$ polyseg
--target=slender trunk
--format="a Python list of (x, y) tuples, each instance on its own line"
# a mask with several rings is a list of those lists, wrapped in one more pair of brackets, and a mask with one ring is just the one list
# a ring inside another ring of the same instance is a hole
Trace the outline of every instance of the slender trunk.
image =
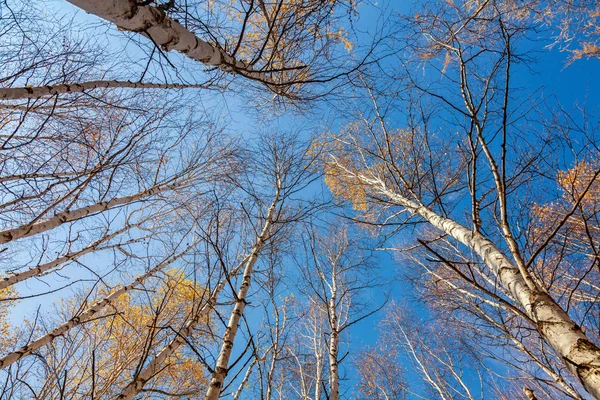
[(329, 400), (339, 400), (339, 382), (338, 359), (339, 335), (339, 329), (337, 303), (338, 286), (337, 285), (337, 266), (334, 262), (332, 273), (331, 294), (328, 305), (328, 312), (330, 329), (329, 344), (329, 375), (330, 391)]
[(171, 257), (160, 263), (146, 273), (136, 278), (133, 282), (114, 291), (110, 295), (103, 299), (94, 303), (93, 305), (51, 331), (17, 350), (1, 358), (0, 359), (0, 369), (6, 367), (30, 354), (43, 346), (48, 344), (58, 337), (63, 335), (72, 328), (84, 323), (106, 307), (110, 305), (122, 295), (141, 284), (144, 280), (160, 271), (180, 258), (197, 243), (193, 243), (180, 253)]
[[(315, 387), (315, 400), (320, 400), (321, 396), (320, 395), (322, 389), (323, 371), (323, 359), (322, 361), (323, 356), (321, 352), (320, 338), (315, 339), (316, 364)], [(317, 344), (319, 345), (317, 348)]]
[(175, 50), (194, 60), (209, 66), (214, 66), (226, 72), (237, 73), (252, 79), (268, 83), (274, 83), (265, 72), (253, 71), (251, 67), (229, 55), (222, 48), (214, 46), (192, 33), (176, 21), (172, 19), (161, 9), (147, 5), (141, 5), (132, 0), (108, 0), (104, 1), (92, 0), (67, 0), (71, 3), (87, 12), (113, 23), (121, 29), (133, 32), (141, 32), (152, 40), (157, 46), (167, 51)]
[[(273, 353), (270, 364), (269, 369), (267, 373), (266, 386), (266, 393), (265, 400), (271, 400), (273, 391), (273, 379), (278, 356), (280, 351), (279, 348), (279, 330), (276, 334), (276, 339), (275, 343), (273, 347)], [(279, 327), (278, 318), (278, 314), (276, 311), (276, 326)]]
[(233, 396), (233, 400), (239, 400), (241, 394), (243, 390), (248, 382), (252, 372), (254, 366), (257, 362), (257, 358), (255, 356), (255, 358), (247, 369), (243, 379), (240, 383), (237, 390), (236, 391)]
[(337, 312), (334, 298), (331, 298), (329, 306), (331, 331), (329, 339), (329, 364), (330, 374), (329, 378), (330, 384), (330, 391), (329, 400), (339, 400), (339, 382), (338, 359), (339, 336), (338, 327)]
[(28, 224), (15, 228), (0, 231), (0, 244), (4, 244), (18, 239), (35, 235), (55, 228), (65, 223), (81, 219), (95, 213), (105, 211), (112, 208), (139, 200), (162, 192), (174, 189), (182, 185), (182, 183), (175, 183), (170, 185), (158, 185), (144, 191), (131, 195), (113, 199), (112, 200), (95, 204), (72, 211), (68, 210), (60, 213), (42, 222)]
[(274, 199), (268, 210), (265, 224), (251, 252), (251, 256), (246, 263), (243, 274), (242, 283), (237, 294), (234, 308), (232, 312), (223, 338), (220, 352), (217, 361), (205, 398), (207, 400), (215, 400), (219, 398), (222, 386), (228, 372), (229, 361), (240, 320), (245, 308), (248, 291), (250, 286), (253, 269), (262, 248), (270, 233), (272, 225), (276, 207), (279, 201), (280, 191), (280, 184), (278, 183), (276, 194)]
[(68, 253), (48, 263), (42, 264), (23, 272), (13, 274), (0, 280), (0, 290), (33, 277), (41, 276), (58, 266), (69, 261), (73, 261), (89, 253), (99, 250), (104, 250), (118, 246), (117, 245), (99, 248), (101, 244), (109, 241), (120, 234), (139, 225), (129, 225), (118, 230), (107, 236), (102, 237), (87, 247), (77, 251)]
[(532, 290), (527, 284), (518, 268), (488, 239), (479, 232), (469, 230), (457, 222), (440, 216), (430, 209), (412, 201), (388, 189), (382, 181), (360, 176), (362, 181), (377, 188), (379, 192), (414, 214), (420, 215), (435, 227), (443, 231), (476, 252), (491, 269), (498, 281), (525, 310), (532, 320), (536, 322), (537, 329), (545, 340), (562, 358), (566, 366), (571, 372), (594, 397), (600, 398), (600, 349), (585, 335), (581, 329), (551, 297), (548, 293), (537, 290)]
[(168, 89), (201, 88), (205, 88), (205, 85), (193, 84), (172, 84), (150, 83), (110, 80), (98, 80), (78, 83), (49, 85), (36, 87), (6, 88), (0, 89), (0, 100), (32, 99), (66, 93), (74, 93), (103, 88), (136, 88), (141, 89), (145, 88)]
[[(247, 257), (226, 276), (213, 290), (210, 297), (204, 305), (197, 311), (195, 316), (187, 322), (167, 346), (164, 347), (133, 379), (123, 390), (117, 398), (120, 400), (129, 400), (134, 398), (143, 388), (146, 383), (163, 369), (163, 365), (167, 357), (171, 355), (182, 345), (186, 342), (187, 338), (192, 332), (196, 324), (213, 309), (216, 304), (218, 296), (228, 281), (240, 271), (251, 260), (256, 259), (257, 253), (262, 247), (262, 241), (259, 247), (258, 244), (261, 240), (260, 235), (252, 250), (251, 254)], [(266, 225), (270, 226), (271, 222), (268, 219)]]
[(442, 400), (447, 400), (446, 391), (438, 383), (430, 373), (428, 366), (422, 361), (411, 339), (406, 332), (403, 327), (399, 327), (402, 335), (404, 339), (404, 345), (406, 346), (416, 365), (421, 372), (423, 377), (426, 382), (430, 384), (433, 389), (437, 392)]

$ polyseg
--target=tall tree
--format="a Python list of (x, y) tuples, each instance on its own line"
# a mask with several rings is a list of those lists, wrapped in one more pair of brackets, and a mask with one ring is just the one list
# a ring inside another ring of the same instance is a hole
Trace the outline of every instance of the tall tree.
[[(364, 297), (365, 292), (378, 286), (377, 274), (370, 251), (363, 247), (366, 241), (342, 225), (330, 220), (330, 226), (321, 232), (317, 231), (314, 227), (309, 227), (305, 235), (304, 248), (305, 258), (299, 256), (299, 270), (303, 273), (298, 289), (306, 298), (310, 309), (318, 310), (323, 320), (314, 322), (323, 324), (322, 330), (326, 341), (326, 360), (321, 361), (327, 365), (327, 386), (317, 378), (315, 382), (316, 390), (327, 389), (327, 398), (334, 400), (340, 399), (340, 363), (346, 356), (341, 354), (342, 342), (342, 335), (347, 335), (348, 328), (377, 311)], [(318, 391), (314, 398), (320, 399)]]
[[(382, 97), (380, 88), (367, 85), (373, 106), (371, 111), (332, 139), (326, 165), (329, 184), (335, 194), (349, 199), (376, 224), (426, 222), (440, 235), (449, 237), (463, 253), (475, 253), (487, 268), (478, 273), (491, 287), (488, 291), (507, 302), (523, 324), (536, 330), (547, 345), (554, 350), (574, 377), (594, 396), (600, 396), (600, 352), (593, 330), (582, 330), (583, 321), (551, 295), (547, 277), (537, 275), (532, 268), (549, 240), (541, 240), (533, 247), (519, 232), (534, 227), (525, 209), (535, 194), (526, 190), (535, 184), (547, 185), (544, 174), (556, 174), (556, 165), (540, 161), (550, 159), (554, 150), (549, 144), (564, 141), (560, 134), (534, 122), (536, 108), (526, 107), (514, 100), (518, 95), (512, 79), (517, 63), (526, 61), (525, 55), (519, 52), (519, 42), (528, 31), (530, 21), (518, 14), (518, 7), (510, 2), (466, 2), (457, 4), (426, 4), (414, 18), (403, 20), (406, 49), (401, 90), (394, 99)], [(404, 119), (407, 128), (397, 129), (389, 125), (391, 113), (399, 114), (399, 109), (407, 109)], [(584, 184), (579, 199), (585, 198), (600, 171), (594, 170)], [(468, 194), (471, 219), (464, 219), (465, 202), (457, 201), (463, 194)], [(426, 62), (425, 76), (418, 76), (410, 66)], [(525, 137), (519, 134), (524, 130), (537, 133)], [(594, 135), (586, 134), (585, 140), (594, 143)], [(475, 272), (465, 271), (463, 280)], [(556, 232), (549, 232), (547, 239), (555, 236)]]
[[(84, 10), (117, 25), (120, 29), (132, 32), (142, 32), (156, 45), (167, 51), (175, 50), (196, 61), (228, 73), (232, 73), (264, 84), (277, 94), (296, 98), (303, 83), (329, 81), (352, 70), (340, 71), (343, 66), (332, 55), (337, 44), (341, 44), (349, 50), (353, 46), (339, 22), (340, 18), (345, 15), (351, 17), (355, 10), (355, 2), (335, 1), (328, 2), (287, 0), (275, 2), (256, 1), (246, 2), (217, 1), (209, 3), (173, 1), (163, 5), (156, 2), (139, 3), (131, 0), (122, 0), (104, 3), (86, 0), (69, 1)], [(235, 18), (225, 19), (222, 14), (229, 14)]]
[(272, 192), (272, 200), (266, 211), (261, 212), (265, 221), (261, 231), (256, 230), (257, 238), (243, 271), (242, 280), (234, 296), (234, 305), (222, 339), (219, 353), (206, 396), (207, 399), (217, 399), (223, 389), (223, 384), (229, 372), (229, 364), (235, 339), (248, 299), (248, 293), (254, 272), (255, 264), (265, 244), (283, 236), (290, 226), (310, 216), (320, 205), (308, 199), (296, 198), (296, 194), (317, 179), (314, 168), (315, 155), (308, 151), (313, 146), (295, 139), (290, 135), (281, 134), (276, 136), (268, 136), (262, 140), (253, 155), (257, 164), (252, 180), (256, 180), (255, 188), (249, 185), (256, 202), (264, 208), (263, 193), (265, 189)]

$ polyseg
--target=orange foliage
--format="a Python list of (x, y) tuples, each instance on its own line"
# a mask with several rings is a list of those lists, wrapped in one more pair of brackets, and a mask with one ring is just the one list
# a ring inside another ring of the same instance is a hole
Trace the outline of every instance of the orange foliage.
[[(375, 123), (350, 123), (342, 131), (340, 135), (335, 137), (324, 146), (326, 157), (323, 164), (325, 175), (325, 182), (335, 197), (350, 201), (354, 209), (366, 213), (373, 210), (372, 215), (377, 216), (373, 209), (375, 204), (369, 198), (369, 194), (375, 189), (364, 179), (375, 179), (391, 186), (398, 184), (397, 180), (391, 179), (391, 175), (398, 177), (409, 177), (413, 179), (421, 168), (421, 159), (417, 153), (415, 143), (417, 139), (414, 132), (403, 129), (374, 129)], [(377, 135), (377, 141), (372, 140), (372, 135)], [(408, 188), (400, 188), (401, 192)]]
[[(599, 161), (582, 161), (573, 167), (565, 171), (560, 171), (557, 175), (557, 182), (562, 192), (561, 198), (557, 202), (534, 206), (534, 214), (538, 221), (538, 225), (544, 226), (553, 225), (555, 221), (560, 219), (570, 211), (579, 201), (580, 212), (587, 213), (593, 213), (600, 211), (598, 207), (600, 204), (600, 179), (596, 178), (590, 186), (596, 172), (600, 166)], [(567, 227), (573, 228), (582, 229), (576, 215), (567, 220)]]
[[(85, 396), (90, 390), (92, 379), (91, 361), (93, 352), (95, 396), (99, 397), (115, 395), (130, 382), (141, 359), (146, 355), (152, 356), (165, 346), (176, 330), (181, 327), (203, 294), (202, 288), (185, 278), (181, 272), (172, 270), (167, 272), (161, 282), (153, 288), (147, 288), (149, 292), (129, 293), (122, 296), (94, 321), (87, 323), (77, 332), (77, 336), (66, 340), (55, 341), (53, 353), (62, 353), (73, 342), (78, 343), (77, 355), (69, 360), (69, 369), (81, 371), (69, 381), (70, 393), (76, 396)], [(176, 394), (191, 394), (203, 391), (208, 383), (203, 365), (185, 353), (185, 348), (182, 348), (173, 355), (167, 358), (166, 367), (146, 385), (146, 390), (156, 390)], [(62, 302), (60, 307), (70, 314), (78, 307), (77, 300), (70, 299)], [(97, 297), (103, 297), (107, 294), (102, 290)]]
[(5, 349), (14, 342), (15, 334), (14, 327), (11, 326), (9, 319), (10, 313), (10, 309), (14, 306), (15, 302), (10, 300), (6, 301), (5, 299), (12, 298), (16, 297), (16, 293), (12, 287), (8, 287), (0, 290), (0, 349)]
[[(595, 178), (596, 172), (600, 167), (600, 161), (581, 161), (573, 167), (557, 174), (557, 182), (563, 194), (554, 202), (533, 206), (534, 226), (533, 234), (535, 240), (542, 241), (571, 213), (556, 236), (551, 242), (544, 257), (537, 260), (535, 266), (536, 273), (544, 278), (546, 282), (553, 282), (553, 289), (558, 295), (573, 285), (579, 292), (570, 295), (575, 300), (580, 298), (586, 299), (585, 293), (578, 293), (595, 287), (595, 276), (593, 272), (588, 273), (586, 280), (580, 281), (581, 276), (589, 267), (588, 263), (593, 261), (593, 248), (600, 239), (600, 177)], [(571, 211), (576, 206), (575, 213)]]

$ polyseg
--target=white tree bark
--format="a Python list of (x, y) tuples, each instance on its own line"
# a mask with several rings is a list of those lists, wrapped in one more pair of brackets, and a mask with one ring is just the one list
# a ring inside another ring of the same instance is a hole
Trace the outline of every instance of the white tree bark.
[(43, 275), (58, 266), (69, 261), (75, 260), (89, 253), (99, 250), (104, 250), (118, 246), (116, 245), (99, 248), (100, 245), (109, 241), (120, 234), (128, 230), (139, 226), (139, 224), (128, 225), (106, 236), (104, 236), (88, 246), (84, 248), (67, 254), (47, 263), (42, 264), (23, 272), (13, 274), (3, 278), (0, 282), (0, 290), (33, 277), (39, 276)]
[(98, 80), (78, 83), (49, 85), (34, 87), (6, 88), (0, 89), (0, 100), (34, 99), (47, 96), (51, 96), (59, 94), (70, 93), (74, 93), (103, 88), (136, 88), (141, 89), (145, 88), (168, 89), (201, 88), (206, 88), (206, 85), (194, 84), (172, 84), (146, 83), (126, 81), (108, 80)]
[[(248, 367), (241, 382), (240, 383), (237, 390), (234, 392), (233, 396), (233, 400), (239, 400), (242, 393), (249, 380), (252, 373), (253, 368), (257, 363), (258, 362), (256, 357), (255, 357), (251, 364)], [(267, 396), (268, 400), (269, 396)]]
[(153, 195), (180, 187), (184, 183), (178, 182), (170, 185), (157, 185), (151, 188), (135, 194), (113, 199), (109, 201), (98, 203), (75, 210), (71, 211), (69, 210), (59, 213), (52, 217), (44, 221), (32, 224), (28, 224), (15, 228), (0, 231), (0, 244), (4, 244), (22, 238), (27, 237), (53, 229), (63, 224), (81, 219), (95, 213), (105, 211), (112, 208), (139, 200)]
[(216, 304), (218, 296), (225, 285), (228, 279), (237, 274), (244, 264), (242, 263), (229, 273), (227, 278), (222, 280), (213, 290), (209, 298), (206, 302), (196, 313), (194, 318), (190, 319), (178, 333), (173, 340), (156, 355), (140, 373), (136, 375), (132, 381), (126, 386), (117, 398), (120, 400), (128, 400), (132, 399), (142, 390), (145, 383), (161, 371), (166, 358), (173, 354), (181, 345), (185, 343), (186, 339), (191, 333), (197, 323), (213, 309)]
[(419, 215), (434, 226), (475, 251), (490, 268), (497, 278), (499, 282), (524, 309), (529, 317), (536, 322), (538, 330), (547, 342), (562, 358), (566, 366), (581, 382), (588, 392), (600, 399), (600, 349), (585, 335), (581, 329), (555, 301), (546, 293), (539, 290), (532, 290), (527, 284), (518, 268), (488, 239), (479, 232), (473, 231), (450, 219), (440, 216), (430, 209), (406, 198), (387, 188), (383, 181), (360, 175), (359, 179), (375, 189), (392, 201), (414, 214)]
[(267, 83), (274, 83), (268, 75), (259, 71), (253, 71), (249, 66), (226, 53), (223, 49), (214, 46), (193, 34), (176, 21), (168, 17), (164, 11), (148, 5), (136, 5), (135, 0), (67, 0), (71, 3), (87, 12), (113, 23), (121, 29), (133, 32), (141, 32), (166, 51), (176, 50), (190, 58), (209, 66), (214, 66), (226, 72), (238, 73), (249, 78)]
[(0, 358), (0, 369), (6, 367), (28, 355), (62, 335), (72, 328), (82, 324), (94, 316), (100, 311), (111, 304), (121, 296), (127, 292), (141, 284), (144, 280), (160, 271), (180, 258), (188, 251), (196, 245), (196, 241), (182, 252), (170, 257), (157, 265), (149, 271), (135, 279), (133, 282), (114, 291), (104, 299), (96, 302), (91, 306), (85, 310), (46, 334), (34, 340), (25, 346)]
[(279, 202), (281, 183), (278, 181), (275, 197), (268, 210), (265, 223), (252, 249), (251, 255), (246, 263), (243, 274), (242, 283), (237, 294), (234, 308), (232, 312), (223, 338), (220, 352), (217, 361), (205, 398), (207, 400), (216, 400), (219, 398), (224, 381), (228, 373), (229, 360), (240, 320), (245, 308), (248, 291), (250, 287), (253, 269), (262, 248), (269, 236), (273, 221), (276, 207)]
[(328, 306), (329, 310), (328, 310), (330, 330), (329, 343), (329, 374), (330, 392), (329, 396), (330, 400), (339, 400), (339, 372), (338, 363), (339, 333), (338, 311), (336, 306), (338, 290), (337, 285), (337, 270), (336, 265), (333, 265), (331, 291), (331, 297)]
[[(321, 399), (322, 383), (323, 381), (324, 355), (321, 351), (321, 345), (320, 338), (314, 338), (315, 365), (315, 384), (314, 393), (315, 399)], [(316, 331), (319, 331), (319, 329), (315, 328)]]

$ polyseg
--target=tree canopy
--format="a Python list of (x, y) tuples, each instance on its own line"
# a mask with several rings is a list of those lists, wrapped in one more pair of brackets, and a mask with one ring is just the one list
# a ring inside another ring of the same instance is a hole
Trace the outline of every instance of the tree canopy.
[(600, 123), (599, 119), (600, 7), (596, 1), (458, 0), (454, 1), (374, 2), (367, 0), (109, 0), (0, 1), (0, 382), (0, 398), (79, 399), (231, 398), (236, 399), (600, 399)]

